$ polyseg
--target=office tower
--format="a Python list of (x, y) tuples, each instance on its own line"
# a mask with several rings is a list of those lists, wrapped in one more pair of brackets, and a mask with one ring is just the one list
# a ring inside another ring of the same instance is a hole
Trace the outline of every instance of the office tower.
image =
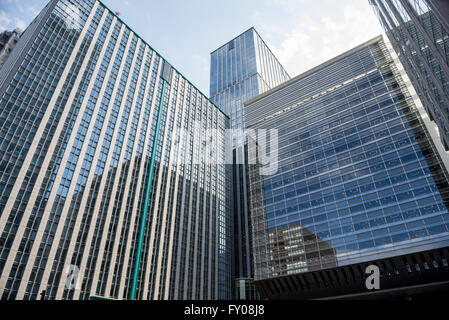
[(431, 118), (438, 126), (442, 140), (447, 151), (449, 147), (449, 2), (441, 0), (370, 0), (386, 33), (415, 88), (427, 112)]
[(264, 148), (255, 148), (251, 138), (248, 149), (256, 286), (263, 298), (325, 298), (345, 295), (362, 297), (370, 292), (366, 286), (367, 266), (376, 265), (380, 273), (380, 288), (391, 294), (405, 295), (403, 288), (409, 287), (408, 295), (418, 294), (423, 287), (432, 288), (431, 283), (448, 280), (449, 238), (449, 193), (448, 156), (436, 134), (435, 127), (426, 115), (419, 100), (413, 98), (408, 89), (412, 85), (402, 79), (398, 62), (381, 37), (377, 37), (247, 102), (246, 107), (247, 130), (278, 129), (278, 139), (270, 140), (270, 150), (274, 150), (274, 142), (278, 142), (278, 160), (271, 165), (278, 170), (273, 174), (266, 174), (260, 170), (266, 167), (256, 162)]
[(6, 30), (0, 33), (0, 69), (12, 50), (15, 46), (18, 40), (21, 33), (20, 29), (17, 28), (12, 31), (8, 31)]
[[(244, 102), (280, 84), (289, 79), (288, 75), (254, 28), (250, 29), (211, 53), (211, 63), (210, 96), (212, 101), (231, 117), (231, 128), (235, 130), (243, 130), (245, 126), (245, 117)], [(243, 135), (236, 133), (236, 138), (233, 143), (234, 152), (233, 157), (233, 198), (232, 205), (234, 225), (234, 259), (235, 299), (253, 299), (257, 297), (253, 284), (253, 274), (251, 241), (251, 227), (250, 222), (248, 180), (246, 161), (247, 159), (244, 143), (241, 139)]]
[[(231, 244), (224, 224), (230, 214), (230, 181), (226, 166), (209, 164), (211, 159), (224, 164), (224, 135), (230, 119), (99, 0), (52, 0), (27, 28), (0, 72), (0, 296), (4, 299), (88, 299), (92, 296), (119, 299), (225, 299), (231, 296)], [(213, 129), (218, 148), (209, 156), (202, 149), (206, 129)]]

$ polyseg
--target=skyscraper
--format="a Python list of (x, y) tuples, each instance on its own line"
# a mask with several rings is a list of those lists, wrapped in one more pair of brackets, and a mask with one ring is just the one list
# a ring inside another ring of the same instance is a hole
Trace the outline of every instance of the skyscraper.
[(365, 285), (367, 266), (374, 265), (380, 270), (380, 289), (404, 295), (405, 289), (416, 290), (447, 279), (449, 272), (449, 191), (448, 156), (436, 134), (435, 128), (417, 99), (413, 98), (408, 89), (412, 86), (403, 80), (398, 65), (381, 37), (377, 37), (247, 102), (246, 109), (247, 130), (278, 129), (278, 150), (277, 173), (269, 175), (260, 174), (261, 165), (256, 163), (261, 151), (249, 141), (249, 168), (256, 285), (264, 298), (321, 298), (348, 295), (363, 295), (370, 292)]
[[(288, 80), (289, 76), (254, 28), (251, 28), (245, 32), (211, 53), (210, 97), (212, 101), (231, 117), (231, 128), (237, 130), (245, 130), (245, 117), (244, 102)], [(246, 164), (247, 158), (244, 142), (238, 138), (243, 136), (237, 134), (237, 138), (233, 144), (234, 151), (233, 182), (233, 198), (232, 205), (234, 225), (234, 256), (235, 298), (240, 299), (251, 299), (256, 298), (252, 280), (253, 276), (252, 258), (250, 214), (248, 205), (249, 201), (247, 168)]]
[(420, 98), (427, 112), (439, 127), (441, 138), (447, 150), (449, 149), (449, 2), (440, 0), (370, 0), (388, 37), (400, 59)]
[[(0, 296), (4, 299), (87, 299), (92, 296), (121, 299), (226, 299), (231, 297), (231, 245), (225, 224), (230, 214), (230, 175), (224, 163), (225, 130), (229, 124), (229, 118), (110, 10), (97, 0), (52, 0), (26, 29), (0, 72)], [(213, 154), (207, 154), (202, 150), (206, 129), (213, 129), (218, 146)], [(207, 164), (211, 157), (219, 164)]]

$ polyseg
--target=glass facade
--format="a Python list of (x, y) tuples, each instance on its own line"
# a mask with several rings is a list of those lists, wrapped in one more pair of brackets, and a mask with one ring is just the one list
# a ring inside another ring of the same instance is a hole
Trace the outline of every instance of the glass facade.
[(225, 131), (229, 126), (229, 118), (164, 59), (98, 0), (52, 0), (25, 31), (0, 72), (0, 295), (2, 299), (85, 299), (94, 296), (127, 300), (134, 294), (137, 299), (228, 299), (234, 294), (231, 279), (231, 245), (227, 224), (230, 214), (230, 171), (224, 164), (225, 148), (217, 148), (213, 156), (216, 164), (210, 164), (202, 147), (208, 130), (212, 129), (219, 146), (225, 144)]
[(444, 144), (447, 150), (449, 149), (449, 15), (449, 5), (447, 1), (433, 0), (370, 0), (388, 37), (400, 59), (420, 98), (428, 114), (437, 124)]
[[(288, 80), (289, 76), (254, 28), (252, 28), (211, 53), (210, 97), (212, 101), (231, 117), (231, 128), (237, 130), (245, 130), (245, 115), (244, 102)], [(253, 274), (251, 240), (251, 230), (249, 206), (248, 176), (246, 163), (247, 159), (245, 146), (236, 139), (233, 143), (234, 152), (233, 157), (235, 165), (233, 167), (233, 197), (232, 206), (233, 210), (234, 254), (235, 297), (239, 299), (253, 299), (255, 291), (252, 282)], [(248, 288), (244, 292), (242, 288)], [(233, 224), (230, 219), (229, 225)]]
[[(269, 94), (258, 97), (248, 102), (246, 107), (247, 127), (253, 129), (278, 129), (279, 144), (278, 171), (272, 175), (261, 175), (260, 165), (249, 165), (255, 268), (255, 279), (260, 280), (347, 265), (435, 248), (447, 247), (449, 243), (449, 177), (446, 166), (448, 158), (440, 141), (433, 141), (426, 123), (409, 92), (382, 38), (378, 37), (288, 82)], [(249, 148), (249, 162), (259, 159), (257, 149)]]

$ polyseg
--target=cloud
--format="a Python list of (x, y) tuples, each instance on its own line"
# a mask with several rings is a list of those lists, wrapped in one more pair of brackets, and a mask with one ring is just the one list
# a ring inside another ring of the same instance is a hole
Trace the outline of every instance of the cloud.
[(9, 17), (6, 12), (2, 10), (1, 12), (0, 10), (0, 32), (2, 32), (6, 30), (12, 30), (16, 28), (20, 28), (23, 31), (27, 26), (26, 22), (23, 20), (16, 17), (12, 18)]
[(31, 13), (33, 16), (37, 16), (39, 14), (39, 10), (35, 9), (35, 8), (31, 6), (29, 7), (28, 8), (28, 9)]
[[(271, 26), (264, 26), (270, 39), (283, 39), (277, 42), (267, 41), (273, 43), (271, 47), (274, 53), (292, 77), (310, 69), (374, 37), (382, 32), (380, 25), (370, 6), (365, 1), (351, 0), (333, 2), (320, 1), (321, 7), (314, 8), (311, 1), (299, 1), (294, 5), (284, 0), (273, 0), (276, 4), (286, 6), (285, 8), (297, 15), (296, 23), (281, 35), (278, 30), (274, 35)], [(301, 6), (305, 10), (299, 15)]]
[(18, 18), (14, 19), (15, 25), (14, 29), (15, 28), (18, 28), (22, 30), (23, 31), (25, 30), (27, 26), (26, 22), (20, 19), (16, 19)]
[(3, 24), (9, 25), (12, 21), (8, 16), (5, 11), (1, 10), (3, 11), (0, 11), (0, 23)]
[(4, 32), (3, 31), (8, 29), (10, 24), (12, 21), (3, 10), (1, 11), (0, 12), (0, 32)]

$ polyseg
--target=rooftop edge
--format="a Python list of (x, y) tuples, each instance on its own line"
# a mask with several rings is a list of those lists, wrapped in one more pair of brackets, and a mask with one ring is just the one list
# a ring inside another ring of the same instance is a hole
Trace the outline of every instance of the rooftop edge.
[(288, 86), (307, 76), (316, 72), (354, 53), (360, 50), (376, 43), (383, 40), (383, 35), (381, 34), (349, 50), (321, 64), (293, 78), (249, 100), (243, 103), (247, 108), (249, 105), (254, 103), (279, 90)]

